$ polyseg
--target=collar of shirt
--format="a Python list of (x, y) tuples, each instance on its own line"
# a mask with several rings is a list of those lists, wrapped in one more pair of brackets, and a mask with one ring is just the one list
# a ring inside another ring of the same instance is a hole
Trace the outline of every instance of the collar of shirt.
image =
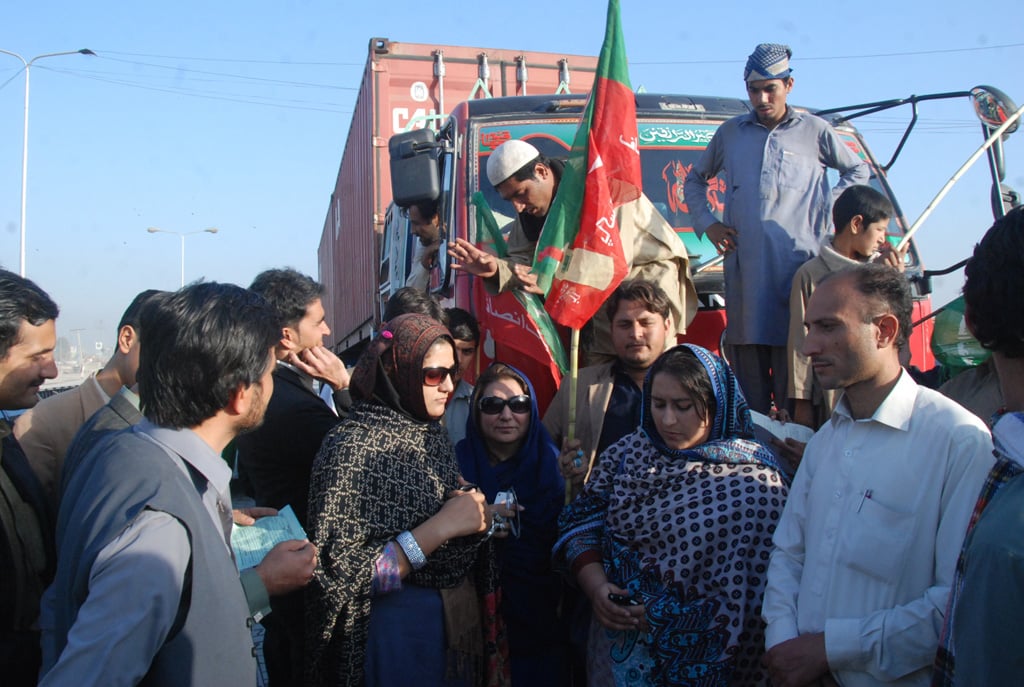
[(882, 402), (871, 417), (860, 420), (854, 420), (851, 415), (846, 397), (844, 392), (838, 401), (830, 421), (834, 424), (843, 418), (849, 421), (864, 422), (876, 422), (903, 431), (908, 431), (917, 395), (918, 386), (906, 371), (901, 369), (901, 373), (896, 385)]
[(316, 384), (317, 380), (313, 377), (305, 373), (295, 366), (282, 360), (277, 360), (277, 366), (285, 368), (296, 374), (302, 384), (310, 391), (317, 395), (319, 390)]
[(145, 419), (131, 430), (160, 446), (176, 463), (185, 475), (190, 478), (186, 462), (206, 478), (209, 488), (199, 492), (200, 499), (214, 524), (220, 528), (229, 554), (234, 558), (230, 543), (232, 527), (232, 505), (229, 487), (232, 471), (218, 453), (193, 431), (187, 428), (178, 430), (160, 427)]
[(97, 373), (93, 373), (89, 379), (93, 384), (95, 389), (103, 400), (104, 404), (110, 401), (110, 397), (103, 388), (98, 381)]
[(847, 267), (861, 265), (862, 263), (847, 257), (839, 253), (834, 249), (831, 239), (826, 239), (822, 244), (819, 256), (828, 268), (832, 271), (838, 271)]
[(995, 447), (999, 454), (1014, 462), (1019, 466), (1024, 467), (1024, 413), (1014, 412), (1010, 412), (1003, 414), (996, 423), (992, 431)]
[(140, 397), (128, 387), (122, 386), (117, 395), (122, 397), (137, 409), (140, 409)]
[(143, 434), (189, 464), (203, 475), (218, 492), (227, 493), (231, 477), (231, 470), (219, 454), (193, 431), (187, 428), (177, 430), (157, 426), (146, 418), (133, 428), (138, 433)]
[[(799, 121), (802, 117), (803, 113), (797, 111), (792, 107), (787, 104), (786, 114), (780, 122), (774, 129), (784, 128), (795, 122)], [(740, 120), (740, 125), (751, 125), (758, 126), (767, 130), (767, 128), (758, 120), (756, 111), (752, 111), (745, 115), (740, 115), (744, 118)]]

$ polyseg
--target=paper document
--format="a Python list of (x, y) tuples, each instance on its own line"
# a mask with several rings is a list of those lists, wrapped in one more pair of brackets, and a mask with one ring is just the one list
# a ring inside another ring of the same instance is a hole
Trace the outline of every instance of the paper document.
[(303, 541), (307, 537), (290, 506), (285, 506), (277, 515), (258, 518), (254, 524), (249, 526), (232, 526), (231, 542), (238, 571), (258, 565), (273, 546), (283, 541), (298, 539)]
[(814, 430), (798, 423), (790, 422), (784, 424), (765, 415), (751, 410), (751, 417), (754, 424), (755, 439), (770, 446), (769, 441), (773, 436), (783, 441), (789, 438), (805, 443), (813, 436)]

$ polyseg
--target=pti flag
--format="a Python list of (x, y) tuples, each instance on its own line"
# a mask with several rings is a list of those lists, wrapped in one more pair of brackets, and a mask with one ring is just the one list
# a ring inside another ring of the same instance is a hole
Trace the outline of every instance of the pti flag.
[(540, 286), (547, 294), (545, 307), (555, 321), (572, 329), (579, 329), (594, 316), (608, 296), (626, 276), (630, 269), (617, 222), (617, 208), (640, 197), (642, 183), (635, 101), (628, 78), (628, 68), (620, 21), (619, 0), (609, 0), (606, 31), (599, 58), (594, 86), (577, 130), (572, 151), (538, 242), (534, 269)]

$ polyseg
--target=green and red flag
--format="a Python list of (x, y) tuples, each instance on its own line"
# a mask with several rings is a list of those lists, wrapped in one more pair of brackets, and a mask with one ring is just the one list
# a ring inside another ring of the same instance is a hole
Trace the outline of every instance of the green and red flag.
[[(523, 357), (517, 356), (516, 366), (524, 366), (527, 359), (533, 360), (546, 373), (550, 373), (554, 383), (553, 394), (562, 375), (567, 372), (569, 363), (566, 352), (558, 332), (539, 295), (516, 289), (492, 296), (482, 288), (477, 290), (478, 296), (486, 301), (477, 305), (477, 318), (490, 317), (495, 306), (506, 313), (504, 317), (492, 318), (492, 331), (502, 327), (501, 343), (515, 350)], [(476, 207), (477, 236), (477, 247), (501, 258), (507, 257), (507, 244), (483, 192), (476, 191), (470, 201)], [(518, 316), (520, 308), (527, 316), (526, 320)], [(492, 307), (488, 307), (486, 300), (492, 301)], [(530, 380), (537, 382), (535, 376)]]
[(578, 128), (571, 153), (538, 242), (533, 271), (538, 277), (538, 283), (547, 295), (545, 307), (554, 320), (572, 329), (579, 329), (594, 316), (608, 296), (626, 276), (630, 269), (617, 223), (617, 208), (640, 197), (642, 184), (635, 102), (629, 80), (625, 48), (621, 29), (619, 0), (609, 0), (606, 31), (598, 62), (596, 79)]

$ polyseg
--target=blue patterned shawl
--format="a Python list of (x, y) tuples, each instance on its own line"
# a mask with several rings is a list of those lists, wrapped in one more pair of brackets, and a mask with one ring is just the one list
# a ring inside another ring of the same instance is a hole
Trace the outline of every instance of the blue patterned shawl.
[[(684, 345), (704, 366), (715, 394), (716, 409), (708, 442), (685, 450), (669, 449), (658, 435), (650, 413), (650, 375), (646, 378), (640, 428), (603, 452), (579, 498), (566, 506), (560, 518), (560, 537), (554, 548), (555, 561), (572, 569), (599, 553), (609, 580), (643, 599), (650, 632), (645, 634), (592, 628), (590, 669), (620, 684), (655, 685), (766, 685), (768, 677), (760, 666), (764, 627), (760, 612), (772, 535), (785, 503), (787, 479), (770, 450), (753, 440), (750, 413), (732, 371), (716, 356), (698, 346)], [(663, 355), (679, 355), (680, 346)]]

